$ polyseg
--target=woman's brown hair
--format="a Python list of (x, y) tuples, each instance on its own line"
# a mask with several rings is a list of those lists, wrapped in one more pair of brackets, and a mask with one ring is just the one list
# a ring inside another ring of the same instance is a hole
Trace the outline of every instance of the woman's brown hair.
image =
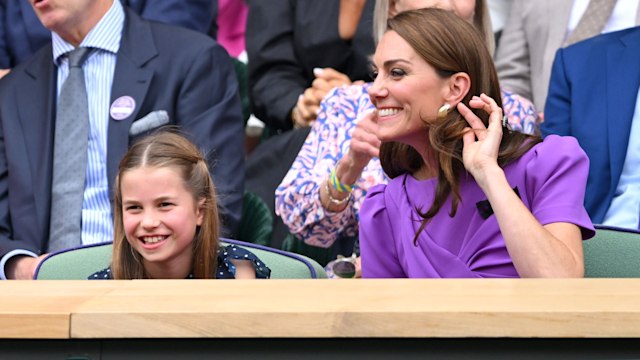
[[(400, 36), (443, 78), (447, 78), (456, 73), (466, 73), (470, 78), (470, 89), (461, 101), (467, 105), (472, 97), (484, 93), (494, 99), (501, 108), (502, 104), (498, 79), (492, 58), (483, 40), (474, 27), (451, 12), (433, 8), (426, 8), (401, 13), (388, 21), (388, 30), (394, 31)], [(469, 125), (462, 115), (454, 108), (442, 119), (424, 119), (428, 132), (428, 139), (433, 157), (437, 162), (437, 186), (433, 204), (426, 212), (418, 211), (424, 220), (416, 236), (420, 233), (430, 219), (438, 213), (448, 197), (452, 194), (450, 216), (454, 216), (460, 201), (459, 180), (466, 172), (462, 161), (463, 135)], [(414, 173), (424, 166), (431, 166), (424, 163), (423, 158), (415, 149), (405, 144), (391, 142), (382, 144), (380, 151), (380, 161), (385, 172), (391, 179), (406, 173)], [(502, 167), (521, 156), (542, 139), (538, 137), (524, 134), (503, 128), (503, 135), (498, 154), (498, 164)], [(481, 110), (472, 110), (488, 127), (488, 114)]]
[(114, 236), (112, 266), (112, 275), (114, 279), (141, 279), (146, 277), (141, 256), (130, 245), (126, 238), (123, 222), (123, 215), (121, 189), (121, 179), (123, 174), (130, 170), (144, 167), (159, 168), (168, 167), (177, 171), (183, 180), (186, 189), (191, 193), (196, 204), (204, 199), (203, 209), (204, 213), (202, 225), (196, 230), (196, 235), (193, 241), (194, 262), (192, 271), (195, 278), (207, 279), (215, 276), (214, 272), (217, 265), (217, 255), (219, 239), (219, 224), (218, 211), (215, 188), (210, 176), (206, 159), (196, 146), (185, 137), (172, 131), (162, 131), (146, 137), (134, 144), (120, 162), (118, 175), (115, 182), (114, 197)]

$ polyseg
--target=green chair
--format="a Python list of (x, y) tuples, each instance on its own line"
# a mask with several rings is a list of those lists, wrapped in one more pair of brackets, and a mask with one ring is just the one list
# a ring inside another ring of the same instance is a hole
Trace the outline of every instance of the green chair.
[(585, 277), (594, 278), (635, 278), (640, 277), (640, 232), (632, 230), (611, 227), (600, 225), (596, 225), (596, 234), (593, 238), (583, 241), (584, 257), (585, 261)]
[(271, 279), (297, 279), (320, 278), (327, 278), (327, 275), (323, 267), (314, 260), (302, 255), (255, 244), (235, 240), (223, 239), (223, 242), (227, 244), (234, 244), (242, 247), (250, 251), (260, 258), (271, 270)]
[(245, 242), (253, 243), (268, 246), (270, 242), (273, 229), (273, 215), (265, 202), (257, 195), (251, 192), (245, 191), (243, 198), (243, 208), (239, 232), (237, 238)]
[[(101, 243), (62, 251), (51, 254), (43, 260), (36, 270), (34, 279), (45, 280), (81, 280), (86, 279), (92, 274), (109, 266), (111, 261), (112, 243)], [(318, 263), (304, 256), (283, 251), (263, 246), (230, 239), (221, 239), (223, 245), (234, 244), (250, 251), (256, 255), (272, 270), (271, 277), (275, 279), (300, 279), (327, 278), (326, 272)]]
[(61, 251), (53, 253), (46, 257), (39, 265), (35, 272), (34, 279), (55, 280), (84, 280), (94, 273), (106, 268), (110, 265), (112, 253), (112, 242), (87, 245), (81, 247)]

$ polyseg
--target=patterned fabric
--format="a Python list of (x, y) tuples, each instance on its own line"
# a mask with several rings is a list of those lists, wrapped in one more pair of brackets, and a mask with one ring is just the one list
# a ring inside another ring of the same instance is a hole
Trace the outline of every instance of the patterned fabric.
[[(235, 279), (236, 268), (232, 261), (233, 260), (247, 260), (251, 261), (255, 269), (257, 279), (269, 279), (271, 271), (269, 267), (260, 260), (256, 255), (245, 249), (234, 245), (228, 245), (228, 246), (220, 248), (218, 252), (218, 263), (215, 276), (216, 279)], [(111, 274), (111, 268), (109, 267), (93, 274), (87, 278), (90, 280), (108, 280), (112, 279)], [(194, 279), (193, 274), (189, 274), (186, 279)]]
[[(358, 235), (358, 218), (359, 210), (369, 188), (376, 184), (387, 183), (388, 179), (383, 172), (378, 158), (372, 159), (364, 170), (361, 177), (355, 185), (349, 204), (342, 212), (331, 212), (325, 209), (320, 202), (319, 191), (320, 186), (334, 168), (341, 157), (347, 153), (353, 131), (360, 117), (373, 108), (367, 91), (371, 84), (339, 87), (331, 91), (321, 103), (321, 111), (294, 163), (276, 190), (275, 204), (277, 213), (295, 236), (312, 246), (329, 247), (342, 235), (352, 237)], [(524, 98), (503, 90), (502, 94), (503, 108), (512, 130), (533, 133), (538, 130), (538, 116), (533, 104)]]

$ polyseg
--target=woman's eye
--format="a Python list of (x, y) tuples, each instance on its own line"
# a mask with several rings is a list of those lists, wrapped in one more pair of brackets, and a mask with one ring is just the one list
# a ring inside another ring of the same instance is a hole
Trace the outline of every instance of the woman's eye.
[(370, 75), (371, 80), (375, 80), (378, 74), (378, 72), (379, 71), (373, 70), (369, 72), (369, 77)]
[(172, 203), (167, 202), (163, 202), (158, 205), (162, 208), (164, 208), (169, 207), (173, 205)]
[(130, 205), (124, 208), (126, 209), (124, 210), (129, 211), (136, 211), (141, 209), (141, 206), (137, 205)]
[(394, 77), (401, 77), (407, 74), (406, 73), (404, 70), (400, 69), (392, 69), (390, 72), (391, 76)]

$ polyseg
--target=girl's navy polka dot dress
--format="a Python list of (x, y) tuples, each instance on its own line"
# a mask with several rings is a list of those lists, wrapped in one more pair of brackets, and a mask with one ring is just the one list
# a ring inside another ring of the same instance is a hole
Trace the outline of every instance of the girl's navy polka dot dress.
[[(248, 260), (252, 262), (256, 272), (256, 278), (261, 279), (269, 279), (271, 271), (256, 255), (245, 249), (232, 244), (225, 247), (220, 247), (218, 254), (218, 263), (216, 271), (215, 278), (220, 279), (234, 279), (236, 270), (235, 266), (230, 260)], [(112, 279), (110, 267), (95, 273), (88, 277), (89, 280), (105, 280)], [(194, 275), (190, 274), (187, 278), (192, 279)]]

